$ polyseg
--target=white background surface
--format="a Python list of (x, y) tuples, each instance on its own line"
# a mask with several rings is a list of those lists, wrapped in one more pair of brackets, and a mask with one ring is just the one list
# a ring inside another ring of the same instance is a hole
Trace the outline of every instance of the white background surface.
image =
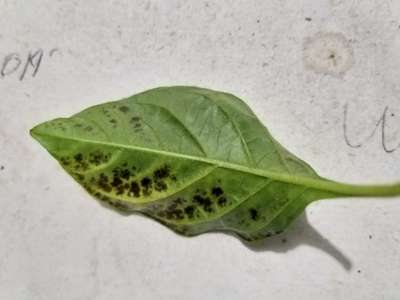
[[(382, 147), (381, 123), (374, 136), (366, 141), (386, 108), (385, 141), (387, 147), (395, 149), (400, 140), (400, 55), (400, 2), (395, 0), (369, 1), (312, 0), (290, 1), (185, 1), (181, 0), (125, 1), (99, 1), (1, 0), (0, 5), (0, 68), (6, 56), (13, 54), (21, 59), (21, 65), (14, 72), (10, 62), (5, 76), (0, 76), (0, 244), (0, 299), (289, 299), (400, 299), (400, 199), (354, 199), (321, 201), (308, 207), (305, 215), (284, 235), (270, 240), (257, 251), (249, 249), (235, 238), (220, 234), (209, 234), (194, 238), (180, 237), (155, 222), (140, 216), (124, 217), (99, 205), (59, 167), (55, 160), (28, 135), (29, 129), (38, 123), (57, 117), (70, 115), (92, 105), (111, 99), (115, 100), (156, 86), (185, 84), (196, 85), (231, 92), (244, 99), (255, 111), (278, 140), (290, 150), (307, 161), (322, 175), (332, 179), (360, 183), (400, 181), (400, 149), (387, 154)], [(338, 33), (345, 37), (354, 56), (351, 67), (339, 75), (315, 71), (303, 62), (303, 42), (317, 34)], [(33, 68), (29, 65), (23, 81), (19, 80), (29, 53), (43, 48), (43, 58), (36, 76), (32, 76)], [(362, 143), (359, 148), (348, 147), (343, 136), (343, 110), (348, 104), (348, 134), (353, 144)]]

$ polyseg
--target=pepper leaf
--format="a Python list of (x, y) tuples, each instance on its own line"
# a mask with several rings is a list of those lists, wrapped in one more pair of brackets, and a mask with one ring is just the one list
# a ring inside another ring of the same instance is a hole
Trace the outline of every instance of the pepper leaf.
[(252, 241), (280, 233), (312, 202), (321, 199), (352, 196), (392, 196), (400, 194), (400, 185), (372, 186), (362, 186), (339, 183), (322, 178), (307, 164), (292, 154), (277, 142), (244, 102), (231, 94), (201, 88), (180, 86), (153, 89), (119, 101), (110, 102), (89, 108), (69, 118), (60, 118), (38, 125), (30, 132), (61, 164), (64, 169), (91, 194), (101, 202), (127, 213), (138, 212), (147, 215), (183, 235), (192, 236), (211, 231), (224, 231), (233, 233), (245, 240)]

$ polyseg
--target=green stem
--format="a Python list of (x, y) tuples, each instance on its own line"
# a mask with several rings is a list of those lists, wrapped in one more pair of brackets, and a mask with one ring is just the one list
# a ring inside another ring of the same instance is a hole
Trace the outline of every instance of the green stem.
[(375, 197), (387, 197), (400, 196), (400, 183), (391, 184), (385, 185), (359, 185), (349, 184), (331, 181), (317, 181), (312, 184), (315, 188), (329, 191), (334, 192), (345, 195), (352, 196)]

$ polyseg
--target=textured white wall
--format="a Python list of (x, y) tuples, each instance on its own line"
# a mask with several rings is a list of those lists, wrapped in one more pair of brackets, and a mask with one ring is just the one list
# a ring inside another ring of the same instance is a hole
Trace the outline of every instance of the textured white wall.
[[(139, 216), (123, 217), (102, 207), (77, 185), (38, 144), (29, 137), (28, 130), (35, 124), (56, 117), (69, 115), (102, 101), (121, 98), (156, 86), (187, 84), (228, 91), (242, 97), (256, 112), (279, 141), (293, 152), (310, 163), (322, 175), (333, 179), (360, 183), (400, 181), (400, 103), (400, 1), (349, 0), (191, 1), (178, 0), (128, 1), (52, 1), (0, 0), (0, 167), (0, 299), (275, 299), (381, 299), (400, 300), (400, 199), (341, 200), (317, 202), (308, 208), (306, 214), (284, 235), (270, 240), (256, 250), (247, 248), (234, 238), (220, 234), (209, 234), (190, 239), (180, 237), (156, 223)], [(347, 142), (359, 148), (352, 148), (346, 142), (343, 131), (344, 111), (347, 106)], [(32, 75), (41, 57), (41, 63), (36, 75)], [(380, 120), (375, 135), (367, 140)], [(385, 138), (381, 136), (384, 117)], [(30, 53), (33, 64), (26, 64)]]

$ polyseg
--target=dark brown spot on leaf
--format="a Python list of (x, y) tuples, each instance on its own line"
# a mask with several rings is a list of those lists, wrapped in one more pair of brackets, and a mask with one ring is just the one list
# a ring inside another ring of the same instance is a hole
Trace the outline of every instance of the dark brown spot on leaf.
[(252, 209), (249, 209), (250, 216), (252, 220), (256, 221), (259, 217), (258, 211), (254, 208), (250, 208)]

